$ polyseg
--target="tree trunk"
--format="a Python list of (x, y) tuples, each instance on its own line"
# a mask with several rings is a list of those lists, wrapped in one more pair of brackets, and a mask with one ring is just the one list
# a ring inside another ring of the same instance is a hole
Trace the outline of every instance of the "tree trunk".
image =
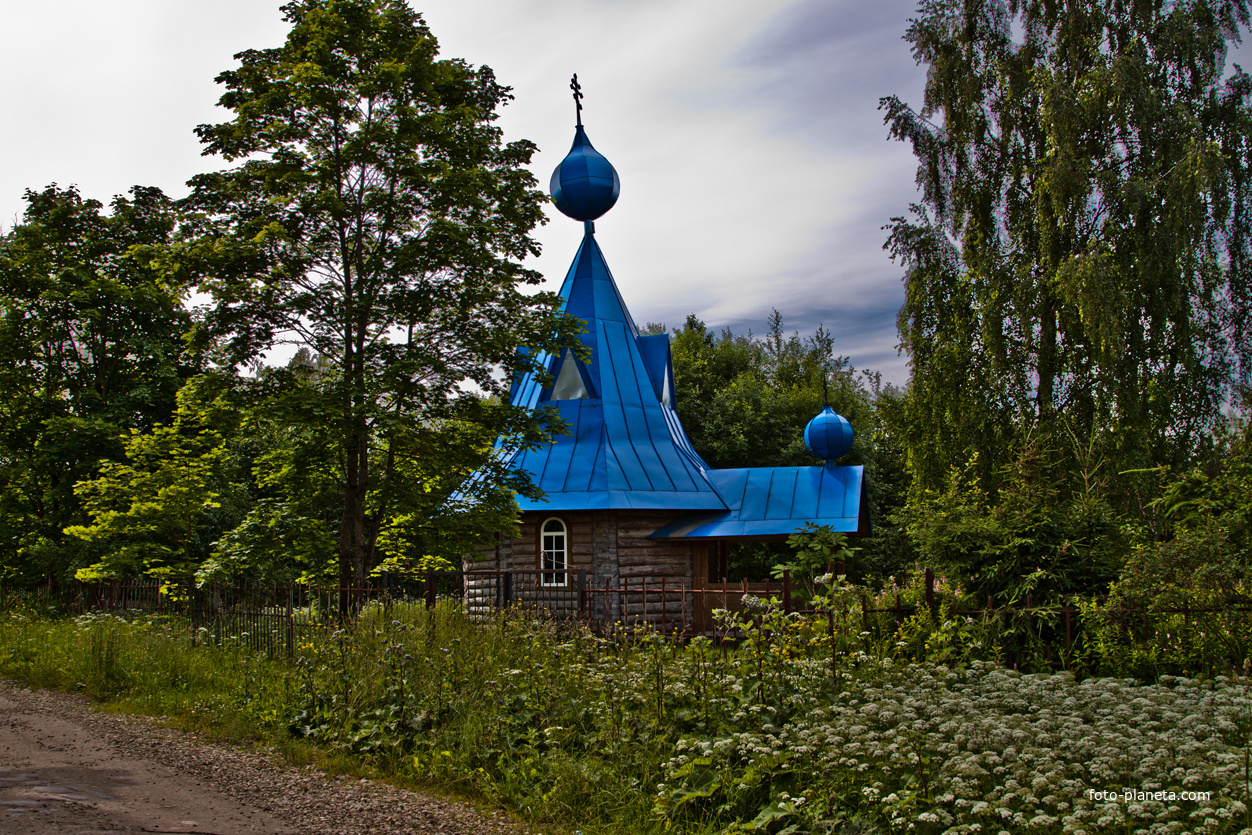
[(1057, 306), (1056, 299), (1048, 288), (1044, 287), (1040, 315), (1040, 339), (1038, 351), (1038, 361), (1037, 416), (1041, 426), (1047, 424), (1053, 418), (1055, 399), (1055, 383), (1058, 369), (1057, 358)]
[(347, 447), (345, 451), (345, 491), (338, 543), (339, 571), (339, 614), (342, 620), (347, 617), (353, 607), (348, 598), (355, 598), (359, 593), (350, 590), (362, 588), (365, 581), (365, 552), (367, 544), (365, 517), (365, 506), (368, 487), (368, 438), (366, 433), (359, 428), (347, 438)]

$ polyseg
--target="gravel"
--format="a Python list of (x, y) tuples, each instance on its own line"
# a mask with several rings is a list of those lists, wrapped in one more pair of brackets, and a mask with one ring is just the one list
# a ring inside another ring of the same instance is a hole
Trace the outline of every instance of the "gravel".
[[(272, 820), (271, 828), (242, 829), (238, 831), (290, 832), (302, 835), (382, 835), (418, 833), (437, 835), (527, 835), (528, 830), (498, 812), (479, 812), (469, 805), (403, 789), (369, 779), (331, 778), (317, 768), (286, 766), (271, 749), (223, 744), (169, 728), (151, 718), (97, 712), (84, 698), (51, 691), (31, 690), (13, 682), (0, 680), (0, 696), (6, 712), (5, 760), (0, 769), (16, 776), (6, 778), (14, 789), (21, 788), (20, 769), (31, 773), (30, 783), (36, 783), (41, 757), (48, 760), (48, 770), (63, 769), (66, 750), (96, 772), (114, 763), (138, 761), (140, 774), (160, 774), (161, 778), (184, 782), (203, 801), (239, 805), (235, 810), (222, 809), (221, 821), (227, 819), (226, 811), (259, 810), (256, 819)], [(73, 811), (73, 792), (40, 796), (33, 786), (24, 794), (10, 794), (6, 803), (11, 815), (21, 815), (34, 804), (61, 806), (43, 811)], [(113, 832), (163, 832), (133, 822), (143, 818), (136, 806), (134, 819), (114, 820)], [(57, 723), (71, 729), (61, 731), (61, 744), (53, 743)], [(134, 805), (148, 799), (140, 793), (124, 802)], [(204, 825), (179, 831), (208, 832)], [(0, 831), (12, 831), (0, 820)]]

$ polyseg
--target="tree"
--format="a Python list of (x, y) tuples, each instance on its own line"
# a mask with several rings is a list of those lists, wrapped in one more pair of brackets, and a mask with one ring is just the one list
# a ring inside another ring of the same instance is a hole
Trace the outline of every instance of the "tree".
[[(228, 438), (237, 458), (247, 462), (248, 492), (253, 499), (242, 522), (218, 539), (209, 558), (198, 568), (197, 579), (246, 576), (324, 582), (334, 565), (336, 508), (342, 508), (343, 492), (336, 451), (336, 420), (325, 408), (327, 393), (337, 385), (337, 371), (301, 349), (284, 368), (265, 368), (254, 379), (236, 378), (233, 392), (241, 403), (239, 428)], [(469, 420), (444, 420), (434, 424), (421, 424), (387, 440), (386, 452), (397, 474), (389, 482), (375, 483), (367, 502), (376, 508), (388, 490), (390, 509), (377, 534), (375, 573), (404, 574), (453, 563), (477, 546), (484, 531), (507, 530), (516, 523), (517, 509), (511, 491), (480, 485), (472, 504), (448, 499), (473, 474), (493, 448), (491, 429)], [(438, 456), (424, 451), (441, 447)]]
[(1054, 602), (1070, 594), (1093, 594), (1105, 592), (1129, 546), (1121, 521), (1105, 500), (1105, 486), (1096, 471), (1073, 468), (1038, 438), (1027, 438), (1013, 451), (1017, 455), (996, 474), (999, 489), (994, 496), (983, 486), (976, 457), (950, 470), (942, 490), (921, 490), (901, 513), (922, 565), (937, 568), (977, 600), (993, 597), (1001, 606), (1022, 601), (1031, 594), (1036, 602)]
[[(825, 398), (849, 420), (862, 425), (869, 419), (866, 392), (846, 357), (834, 355), (832, 335), (822, 327), (806, 340), (785, 333), (781, 313), (771, 311), (767, 336), (735, 335), (727, 329), (716, 335), (692, 314), (673, 336), (675, 384), (678, 394), (676, 408), (694, 446), (712, 467), (799, 466), (816, 463), (802, 442), (804, 427), (823, 407)], [(861, 445), (857, 445), (846, 463), (861, 463)]]
[(905, 36), (928, 71), (923, 106), (916, 111), (894, 96), (881, 100), (892, 136), (910, 142), (919, 162), (917, 180), (922, 196), (909, 218), (894, 218), (887, 247), (905, 265), (906, 298), (898, 324), (911, 363), (909, 455), (917, 489), (939, 489), (949, 466), (973, 449), (985, 484), (992, 485), (1031, 426), (1062, 441), (1061, 422), (1120, 470), (1186, 460), (1205, 441), (1235, 383), (1246, 382), (1252, 367), (1248, 241), (1252, 122), (1248, 108), (1252, 78), (1226, 65), (1227, 49), (1250, 19), (1246, 0), (1179, 0), (1167, 4), (1096, 0), (925, 0)]
[(133, 429), (123, 441), (125, 459), (102, 463), (97, 477), (80, 481), (75, 489), (91, 519), (90, 524), (68, 526), (65, 532), (95, 546), (97, 562), (76, 572), (77, 579), (88, 582), (117, 578), (141, 572), (161, 580), (163, 592), (177, 594), (191, 585), (219, 534), (237, 523), (241, 507), (246, 505), (247, 479), (241, 476), (239, 459), (227, 440), (238, 424), (238, 412), (231, 408), (229, 383), (224, 389), (211, 375), (193, 380), (179, 391), (177, 413), (169, 424), (157, 424), (145, 433)]
[(95, 474), (101, 462), (123, 458), (122, 434), (146, 429), (171, 416), (179, 387), (197, 369), (197, 360), (182, 342), (192, 322), (182, 303), (185, 288), (169, 280), (155, 262), (158, 252), (169, 242), (177, 221), (173, 205), (157, 188), (134, 187), (129, 198), (115, 197), (106, 215), (100, 202), (82, 198), (76, 189), (51, 186), (41, 192), (26, 191), (27, 206), (22, 223), (0, 238), (0, 486), (0, 579), (25, 585), (43, 578), (63, 580), (92, 558), (62, 529), (86, 520), (74, 484)]
[(546, 414), (531, 415), (506, 405), (508, 382), (534, 365), (541, 352), (572, 342), (576, 322), (557, 315), (554, 295), (523, 292), (541, 279), (518, 262), (538, 249), (528, 233), (542, 217), (543, 196), (524, 167), (535, 147), (524, 141), (502, 144), (494, 113), (510, 97), (488, 68), (437, 57), (437, 43), (421, 19), (401, 0), (295, 0), (282, 7), (292, 28), (283, 47), (238, 54), (239, 67), (217, 77), (226, 90), (219, 103), (234, 114), (231, 121), (196, 129), (208, 152), (240, 166), (195, 178), (189, 204), (200, 213), (197, 234), (174, 261), (205, 276), (201, 286), (215, 297), (201, 333), (214, 342), (224, 365), (252, 363), (282, 340), (304, 345), (332, 371), (313, 408), (332, 429), (343, 499), (337, 541), (341, 586), (362, 582), (375, 560), (379, 536), (404, 508), (397, 506), (421, 471), (457, 470), (472, 457), (487, 476), (468, 488), (490, 492), (502, 483), (524, 492), (532, 489), (521, 475), (508, 473), (474, 434), (441, 430), (466, 420), (504, 438), (504, 446), (539, 443), (553, 427)]

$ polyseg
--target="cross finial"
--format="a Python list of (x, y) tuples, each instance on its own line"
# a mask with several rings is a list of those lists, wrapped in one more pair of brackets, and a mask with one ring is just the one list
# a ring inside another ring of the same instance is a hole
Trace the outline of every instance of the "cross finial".
[(581, 91), (581, 86), (578, 81), (576, 72), (571, 79), (570, 88), (573, 92), (573, 96), (576, 107), (576, 125), (581, 127), (581, 111), (583, 107), (580, 100), (584, 97)]

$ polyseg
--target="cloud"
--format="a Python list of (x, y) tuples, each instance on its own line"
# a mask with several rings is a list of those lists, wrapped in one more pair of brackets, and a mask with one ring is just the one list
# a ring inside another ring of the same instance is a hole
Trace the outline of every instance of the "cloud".
[[(419, 5), (445, 55), (491, 66), (516, 97), (499, 118), (507, 139), (528, 138), (540, 146), (531, 167), (541, 188), (571, 144), (574, 112), (567, 84), (577, 71), (586, 93), (584, 116), (592, 142), (615, 164), (623, 181), (621, 202), (597, 224), (599, 240), (635, 316), (677, 324), (692, 311), (714, 327), (762, 325), (773, 306), (805, 333), (823, 321), (858, 367), (887, 362), (888, 379), (905, 380), (895, 353), (894, 317), (901, 295), (899, 273), (882, 250), (882, 224), (913, 201), (914, 163), (904, 146), (887, 141), (876, 99), (894, 91), (915, 99), (921, 77), (902, 41), (908, 5), (822, 0), (678, 0), (430, 0)], [(85, 195), (106, 201), (136, 183), (156, 185), (179, 197), (189, 176), (223, 164), (201, 156), (194, 125), (223, 119), (215, 75), (235, 65), (234, 52), (279, 45), (287, 33), (276, 2), (225, 0), (212, 4), (171, 3), (167, 0), (51, 0), (10, 8), (0, 38), (0, 104), (7, 116), (0, 124), (0, 226), (8, 227), (22, 208), (22, 189), (77, 183)], [(559, 285), (577, 248), (582, 226), (551, 211), (551, 222), (536, 233), (544, 254), (531, 264)]]

